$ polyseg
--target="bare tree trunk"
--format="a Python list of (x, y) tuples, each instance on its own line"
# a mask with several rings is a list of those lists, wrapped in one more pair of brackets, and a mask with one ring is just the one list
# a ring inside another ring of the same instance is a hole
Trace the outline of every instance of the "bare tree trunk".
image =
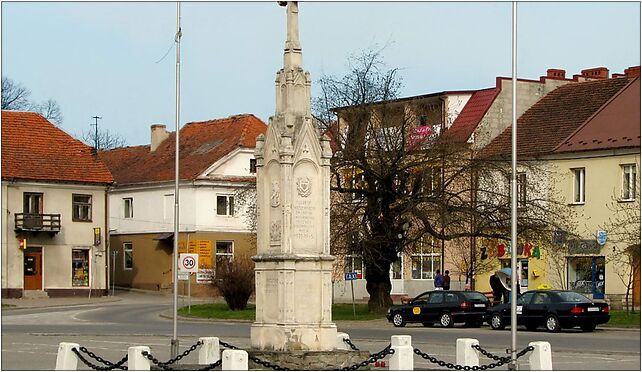
[(367, 291), (370, 295), (368, 303), (369, 312), (378, 313), (385, 313), (389, 307), (393, 304), (390, 294), (392, 288), (389, 274), (390, 266), (390, 262), (380, 262), (370, 263), (366, 262), (366, 277), (367, 281), (366, 286)]

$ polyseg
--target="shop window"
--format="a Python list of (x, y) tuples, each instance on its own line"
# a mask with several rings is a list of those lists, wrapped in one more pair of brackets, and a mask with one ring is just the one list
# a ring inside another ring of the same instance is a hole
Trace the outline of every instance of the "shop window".
[(234, 216), (234, 197), (230, 195), (217, 195), (217, 215), (221, 215)]
[(585, 203), (585, 168), (575, 168), (577, 169), (572, 169), (574, 182), (573, 193), (573, 203), (580, 204)]
[(124, 266), (123, 266), (125, 270), (129, 270), (133, 269), (133, 244), (130, 242), (126, 242), (128, 243), (123, 243), (123, 258)]
[(435, 239), (431, 237), (430, 239), (422, 239), (416, 249), (415, 253), (411, 253), (412, 267), (412, 279), (434, 279), (434, 273), (441, 268), (441, 248), (437, 247)]
[(622, 185), (622, 200), (628, 201), (635, 200), (636, 196), (636, 168), (635, 164), (629, 164), (625, 165), (622, 165), (623, 182)]
[(133, 198), (123, 198), (123, 202), (124, 218), (133, 218)]
[(593, 298), (603, 298), (605, 286), (605, 257), (568, 257), (568, 277), (569, 289), (584, 294), (592, 294)]
[(72, 197), (72, 217), (73, 221), (77, 221), (90, 222), (92, 219), (92, 195), (87, 195), (73, 194)]
[(83, 249), (72, 249), (72, 287), (89, 287), (89, 250)]
[(232, 241), (216, 241), (216, 277), (219, 277), (219, 273), (229, 264), (233, 262), (233, 254), (234, 250)]

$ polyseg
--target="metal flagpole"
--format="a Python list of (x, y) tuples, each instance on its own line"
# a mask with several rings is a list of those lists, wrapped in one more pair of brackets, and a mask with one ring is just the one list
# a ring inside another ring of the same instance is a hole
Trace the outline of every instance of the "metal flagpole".
[(175, 38), (176, 46), (176, 68), (175, 72), (176, 78), (176, 105), (175, 138), (175, 195), (173, 249), (173, 336), (171, 342), (171, 357), (174, 358), (178, 356), (179, 342), (177, 335), (177, 317), (178, 273), (177, 269), (178, 263), (179, 212), (179, 140), (180, 118), (180, 40), (182, 35), (180, 23), (180, 2), (177, 2), (177, 30)]
[(516, 289), (517, 237), (517, 178), (516, 174), (517, 156), (516, 145), (517, 147), (516, 124), (516, 99), (517, 95), (516, 86), (516, 30), (517, 2), (513, 1), (512, 4), (512, 128), (511, 132), (512, 136), (511, 152), (512, 162), (511, 193), (511, 361), (508, 365), (508, 370), (517, 370), (516, 355), (516, 340), (517, 316), (516, 309), (517, 293)]

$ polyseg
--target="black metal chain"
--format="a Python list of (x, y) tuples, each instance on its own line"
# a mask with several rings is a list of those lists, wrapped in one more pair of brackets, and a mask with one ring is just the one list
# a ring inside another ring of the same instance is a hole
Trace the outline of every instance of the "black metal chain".
[[(511, 361), (511, 357), (502, 357), (494, 355), (484, 350), (478, 345), (472, 345), (472, 347), (487, 357), (496, 361), (495, 363), (491, 363), (487, 365), (475, 366), (463, 366), (442, 361), (428, 355), (417, 348), (414, 349), (414, 353), (429, 361), (442, 367), (445, 367), (449, 369), (464, 370), (475, 370), (473, 371), (492, 369), (508, 363)], [(531, 346), (528, 346), (517, 354), (516, 359), (535, 349)]]
[(381, 351), (377, 353), (370, 354), (369, 358), (359, 363), (353, 364), (353, 365), (341, 368), (340, 370), (356, 370), (362, 367), (365, 367), (370, 364), (375, 363), (379, 360), (382, 359), (388, 355), (394, 354), (395, 350), (390, 348), (392, 346), (389, 345)]
[(142, 355), (145, 357), (153, 363), (161, 368), (161, 369), (166, 370), (173, 370), (167, 365), (169, 364), (161, 362), (157, 359), (150, 353), (146, 351), (142, 351)]
[(210, 364), (200, 369), (199, 370), (199, 371), (203, 371), (212, 370), (217, 367), (221, 365), (222, 363), (222, 359), (217, 360), (219, 361)]
[[(248, 356), (248, 359), (251, 360), (256, 363), (264, 366), (265, 367), (275, 370), (290, 370), (289, 368), (270, 363), (270, 362), (262, 360), (256, 357), (252, 357)], [(235, 346), (219, 340), (219, 344), (224, 347), (226, 348), (235, 350), (239, 350), (239, 348)]]
[(106, 371), (116, 369), (116, 368), (127, 369), (127, 367), (121, 367), (122, 363), (124, 363), (125, 362), (121, 360), (121, 362), (114, 364), (113, 363), (107, 366), (102, 366), (96, 365), (92, 363), (85, 358), (84, 357), (77, 348), (75, 348), (75, 347), (71, 349), (82, 362), (89, 367), (94, 370), (99, 370)]
[(355, 351), (359, 351), (359, 349), (353, 344), (349, 338), (344, 338), (343, 340), (346, 344), (350, 346), (351, 349)]
[(128, 359), (128, 355), (126, 354), (119, 362), (115, 363), (109, 362), (111, 361), (106, 360), (101, 357), (90, 351), (85, 347), (81, 346), (79, 350), (85, 353), (85, 354), (101, 363), (105, 364), (106, 366), (113, 367), (110, 369), (120, 369), (127, 370), (127, 366), (123, 367), (122, 366)]

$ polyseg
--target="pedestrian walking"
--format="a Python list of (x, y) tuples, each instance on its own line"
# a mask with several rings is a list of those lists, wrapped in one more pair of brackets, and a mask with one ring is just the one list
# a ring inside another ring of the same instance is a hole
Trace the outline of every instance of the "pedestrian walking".
[(493, 273), (490, 277), (490, 285), (493, 293), (494, 301), (493, 303), (496, 304), (502, 303), (502, 298), (504, 295), (505, 289), (502, 284), (500, 279), (494, 274)]
[(442, 274), (441, 275), (440, 270), (436, 270), (434, 280), (434, 285), (436, 290), (443, 290), (444, 282), (444, 278)]
[(449, 275), (449, 270), (447, 270), (446, 269), (445, 274), (443, 277), (443, 289), (445, 290), (449, 290), (450, 288), (450, 283), (451, 279)]

